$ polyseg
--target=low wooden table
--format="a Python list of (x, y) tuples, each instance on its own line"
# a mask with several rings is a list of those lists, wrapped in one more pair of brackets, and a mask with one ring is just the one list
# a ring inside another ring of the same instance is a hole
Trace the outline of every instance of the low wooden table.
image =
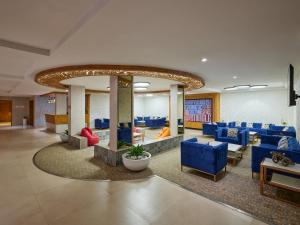
[[(291, 165), (286, 167), (274, 162), (269, 158), (265, 158), (263, 162), (261, 163), (260, 168), (260, 193), (263, 195), (271, 197), (280, 200), (288, 202), (287, 200), (280, 198), (270, 194), (266, 194), (264, 191), (264, 186), (266, 185), (270, 185), (279, 188), (285, 189), (296, 192), (300, 193), (300, 179), (298, 178), (288, 176), (283, 174), (277, 173), (275, 172), (283, 172), (287, 174), (299, 175), (300, 177), (300, 164)], [(270, 181), (267, 180), (267, 170), (272, 170), (273, 172), (272, 177)], [(289, 203), (295, 204), (298, 206), (300, 205), (295, 203), (291, 202)]]
[[(233, 161), (235, 166), (243, 157), (243, 152), (241, 151), (243, 147), (244, 146), (236, 144), (228, 143), (228, 154), (227, 158)], [(224, 142), (215, 141), (213, 141), (208, 143), (210, 144), (208, 145), (215, 146), (222, 144)]]

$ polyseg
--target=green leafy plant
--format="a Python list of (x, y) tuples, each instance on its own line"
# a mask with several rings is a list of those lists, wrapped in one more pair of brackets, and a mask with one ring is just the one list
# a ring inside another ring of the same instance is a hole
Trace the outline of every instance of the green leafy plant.
[(119, 149), (124, 146), (128, 144), (127, 143), (121, 140), (117, 141), (117, 149)]
[(138, 145), (136, 146), (132, 146), (128, 151), (128, 156), (130, 157), (134, 157), (139, 158), (137, 157), (143, 156), (145, 151), (142, 145)]
[(65, 130), (63, 133), (63, 134), (68, 135), (68, 130)]

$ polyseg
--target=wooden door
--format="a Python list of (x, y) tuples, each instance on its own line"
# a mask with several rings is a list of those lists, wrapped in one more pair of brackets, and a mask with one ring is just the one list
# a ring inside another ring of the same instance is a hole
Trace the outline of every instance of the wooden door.
[(10, 100), (0, 100), (0, 122), (5, 123), (11, 123), (12, 121), (12, 101)]
[(28, 124), (32, 126), (34, 126), (34, 102), (35, 101), (31, 100), (29, 102), (29, 119)]
[(90, 127), (90, 94), (86, 94), (85, 97), (85, 121), (87, 125), (87, 127)]

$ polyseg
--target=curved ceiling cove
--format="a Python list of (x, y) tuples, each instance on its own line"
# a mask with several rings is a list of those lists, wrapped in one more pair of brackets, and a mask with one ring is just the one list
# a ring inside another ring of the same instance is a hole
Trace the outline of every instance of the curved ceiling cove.
[(50, 69), (42, 71), (37, 74), (34, 81), (41, 85), (61, 89), (66, 89), (67, 85), (62, 84), (61, 81), (73, 78), (89, 76), (138, 76), (145, 77), (160, 78), (179, 82), (183, 84), (187, 90), (198, 89), (204, 86), (205, 84), (202, 78), (198, 75), (183, 71), (168, 69), (164, 68), (144, 66), (124, 65), (75, 65), (71, 66), (67, 66), (55, 68)]

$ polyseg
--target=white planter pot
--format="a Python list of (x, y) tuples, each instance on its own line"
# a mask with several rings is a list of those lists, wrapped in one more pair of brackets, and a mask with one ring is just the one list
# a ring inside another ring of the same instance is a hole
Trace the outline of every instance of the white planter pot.
[(139, 171), (144, 170), (148, 166), (150, 162), (151, 154), (147, 152), (144, 152), (147, 154), (147, 158), (140, 159), (134, 160), (136, 159), (132, 159), (126, 158), (126, 157), (128, 153), (123, 154), (122, 157), (123, 163), (126, 168), (133, 171)]
[(64, 134), (60, 134), (61, 141), (64, 142), (68, 142), (69, 140), (69, 135), (62, 133)]

